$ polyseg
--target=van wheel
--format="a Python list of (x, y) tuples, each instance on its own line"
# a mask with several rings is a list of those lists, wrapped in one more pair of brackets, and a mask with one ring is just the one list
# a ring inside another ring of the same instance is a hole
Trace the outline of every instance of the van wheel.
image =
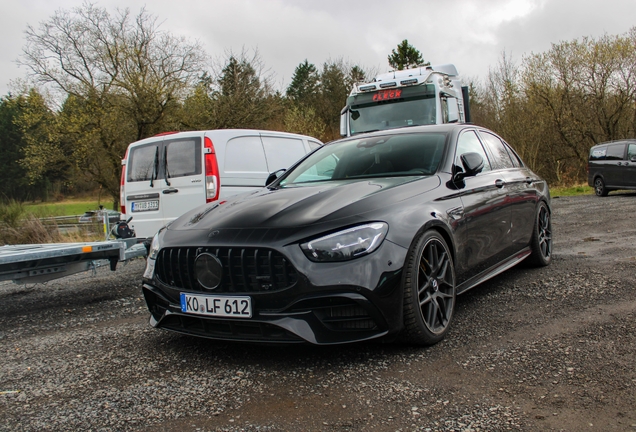
[(605, 184), (602, 178), (598, 177), (597, 177), (594, 182), (594, 187), (595, 191), (595, 195), (604, 197), (608, 195), (609, 191), (605, 186)]

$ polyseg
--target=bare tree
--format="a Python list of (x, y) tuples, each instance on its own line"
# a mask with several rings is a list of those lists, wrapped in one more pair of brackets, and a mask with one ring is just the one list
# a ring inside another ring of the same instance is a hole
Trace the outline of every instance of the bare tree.
[(72, 107), (67, 113), (70, 124), (67, 133), (73, 135), (78, 144), (76, 163), (84, 165), (86, 170), (111, 194), (116, 204), (118, 199), (120, 160), (128, 143), (162, 131), (177, 110), (181, 101), (202, 73), (205, 57), (201, 46), (161, 30), (156, 18), (143, 9), (135, 16), (127, 9), (117, 10), (112, 14), (92, 3), (83, 3), (80, 7), (69, 10), (59, 10), (48, 20), (36, 27), (28, 26), (26, 33), (26, 44), (19, 62), (27, 67), (35, 80), (43, 85), (51, 85), (61, 91), (63, 98), (72, 97)]

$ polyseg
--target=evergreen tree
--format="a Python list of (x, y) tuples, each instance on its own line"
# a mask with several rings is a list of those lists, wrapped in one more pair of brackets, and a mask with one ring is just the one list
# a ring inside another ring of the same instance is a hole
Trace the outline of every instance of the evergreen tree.
[(306, 58), (304, 62), (299, 64), (296, 68), (290, 84), (287, 89), (286, 94), (288, 98), (298, 104), (311, 104), (318, 93), (320, 77), (314, 64), (310, 64)]
[[(392, 54), (388, 56), (388, 61), (390, 66), (395, 69), (400, 70), (408, 69), (420, 65), (424, 64), (424, 60), (419, 50), (409, 44), (407, 39), (404, 39), (397, 47), (397, 51), (393, 48)], [(431, 63), (426, 63), (427, 65)]]

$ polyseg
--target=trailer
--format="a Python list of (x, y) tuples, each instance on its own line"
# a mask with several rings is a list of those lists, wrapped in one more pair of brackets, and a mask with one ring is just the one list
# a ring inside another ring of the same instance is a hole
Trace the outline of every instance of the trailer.
[(7, 245), (0, 247), (0, 281), (12, 280), (16, 283), (24, 284), (29, 283), (40, 283), (81, 272), (90, 270), (102, 265), (110, 265), (110, 270), (115, 271), (118, 262), (129, 260), (133, 258), (146, 256), (147, 251), (145, 246), (137, 242), (136, 238), (121, 239), (79, 243), (34, 244), (20, 245)]

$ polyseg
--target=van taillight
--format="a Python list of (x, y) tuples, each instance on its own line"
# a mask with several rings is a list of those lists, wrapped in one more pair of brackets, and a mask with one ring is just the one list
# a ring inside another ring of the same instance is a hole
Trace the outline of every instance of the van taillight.
[(128, 149), (127, 149), (123, 160), (122, 161), (122, 168), (120, 186), (120, 210), (121, 214), (126, 214), (125, 197), (125, 186), (126, 166)]
[(219, 174), (218, 166), (214, 147), (210, 137), (205, 137), (204, 142), (205, 177), (206, 183), (206, 203), (214, 201), (218, 199), (220, 187)]

